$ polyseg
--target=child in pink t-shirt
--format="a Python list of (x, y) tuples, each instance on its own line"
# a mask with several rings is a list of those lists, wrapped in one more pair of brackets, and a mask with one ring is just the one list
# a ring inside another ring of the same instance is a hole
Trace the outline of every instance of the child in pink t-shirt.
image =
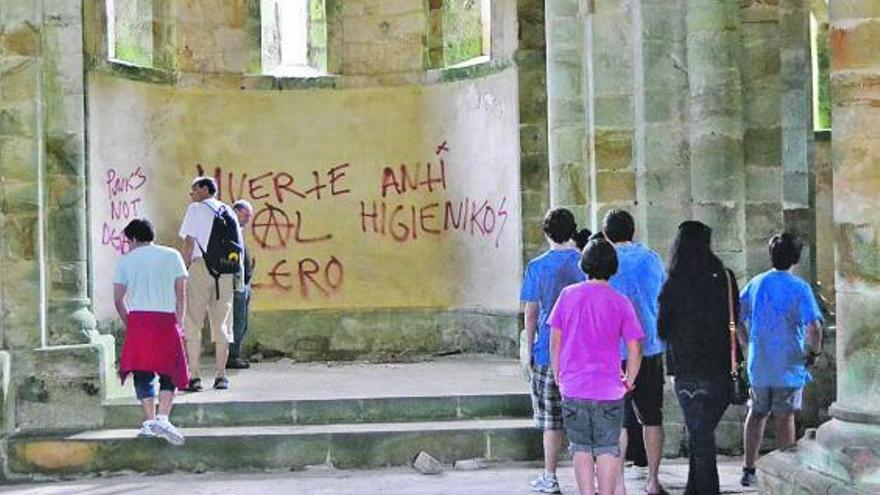
[[(612, 494), (622, 478), (622, 458), (619, 446), (620, 433), (623, 425), (623, 395), (632, 388), (641, 362), (639, 341), (644, 337), (638, 318), (629, 300), (611, 288), (607, 280), (616, 273), (618, 264), (614, 247), (605, 240), (594, 240), (587, 244), (581, 259), (581, 267), (590, 280), (564, 288), (549, 318), (551, 329), (551, 362), (563, 399), (563, 422), (571, 447), (578, 486), (581, 494), (594, 494), (594, 459), (600, 494)], [(628, 350), (626, 375), (621, 378), (619, 346), (621, 340), (625, 340)]]

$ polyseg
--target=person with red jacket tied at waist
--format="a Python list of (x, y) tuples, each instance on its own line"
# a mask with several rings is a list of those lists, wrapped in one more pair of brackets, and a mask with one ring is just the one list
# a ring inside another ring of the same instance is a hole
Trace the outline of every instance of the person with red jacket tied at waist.
[[(114, 301), (116, 309), (126, 328), (119, 372), (123, 383), (129, 374), (133, 374), (136, 394), (143, 408), (144, 421), (138, 437), (158, 436), (175, 445), (182, 445), (185, 439), (169, 420), (176, 388), (186, 387), (189, 378), (181, 328), (181, 322), (185, 313), (185, 288), (187, 272), (180, 254), (174, 249), (153, 244), (155, 235), (152, 224), (147, 219), (134, 219), (126, 226), (123, 233), (131, 244), (131, 250), (120, 259), (114, 273)], [(155, 381), (158, 374), (160, 386), (158, 415), (155, 409)]]

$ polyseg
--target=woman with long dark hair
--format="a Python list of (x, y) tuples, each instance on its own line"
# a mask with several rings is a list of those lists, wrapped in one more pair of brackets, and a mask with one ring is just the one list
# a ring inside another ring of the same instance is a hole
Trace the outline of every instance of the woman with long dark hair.
[[(685, 221), (679, 227), (673, 245), (668, 271), (668, 279), (663, 288), (659, 300), (658, 335), (668, 343), (667, 367), (674, 378), (675, 391), (684, 414), (689, 437), (689, 470), (685, 494), (711, 495), (719, 493), (719, 481), (716, 462), (714, 431), (729, 403), (731, 386), (731, 372), (729, 320), (738, 321), (738, 289), (734, 275), (711, 250), (711, 229), (700, 221)], [(733, 316), (729, 313), (729, 294), (733, 295)]]

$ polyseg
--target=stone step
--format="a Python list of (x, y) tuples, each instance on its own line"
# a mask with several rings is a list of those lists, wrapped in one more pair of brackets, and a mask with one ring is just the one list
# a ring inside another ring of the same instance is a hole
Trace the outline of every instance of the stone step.
[(159, 439), (137, 439), (135, 429), (111, 429), (85, 432), (63, 437), (41, 438), (17, 436), (9, 439), (8, 469), (11, 473), (57, 475), (128, 471), (153, 472), (253, 471), (271, 469), (302, 469), (308, 466), (321, 465), (344, 469), (409, 465), (417, 454), (424, 450), (446, 464), (460, 459), (481, 458), (492, 461), (537, 460), (541, 454), (541, 434), (528, 419), (494, 419), (395, 423), (369, 423), (291, 426), (263, 426), (212, 428), (183, 428), (187, 445), (174, 447)]
[[(425, 421), (472, 419), (531, 417), (532, 411), (528, 393), (514, 394), (351, 398), (296, 400), (209, 402), (187, 402), (176, 404), (172, 412), (172, 423), (184, 427), (212, 427), (278, 425), (311, 425), (345, 423), (367, 423)], [(132, 427), (141, 423), (141, 407), (133, 400), (105, 403), (104, 427), (110, 429)]]

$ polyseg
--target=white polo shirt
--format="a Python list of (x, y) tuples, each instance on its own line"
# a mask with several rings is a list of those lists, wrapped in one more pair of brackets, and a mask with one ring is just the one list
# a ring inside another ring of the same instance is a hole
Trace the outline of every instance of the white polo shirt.
[(189, 204), (179, 231), (179, 236), (185, 240), (187, 236), (192, 236), (196, 241), (193, 252), (192, 259), (202, 258), (202, 250), (207, 250), (214, 218), (215, 212), (222, 208), (226, 208), (237, 222), (237, 218), (229, 207), (215, 198), (211, 197), (200, 202), (193, 202)]

